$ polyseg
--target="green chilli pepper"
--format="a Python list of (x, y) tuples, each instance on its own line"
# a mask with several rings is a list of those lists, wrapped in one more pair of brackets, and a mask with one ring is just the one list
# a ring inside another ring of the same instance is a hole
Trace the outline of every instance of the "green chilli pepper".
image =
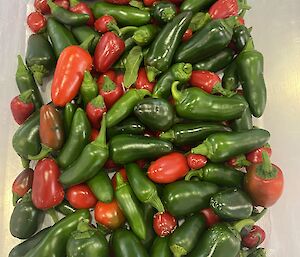
[(185, 219), (184, 223), (173, 232), (170, 237), (170, 243), (169, 241), (170, 248), (172, 252), (175, 257), (180, 257), (184, 255), (186, 255), (191, 252), (198, 242), (199, 240), (200, 235), (206, 230), (206, 223), (205, 219), (202, 215), (198, 214), (196, 214), (192, 216)]
[(115, 194), (118, 204), (122, 210), (128, 222), (130, 227), (135, 234), (142, 240), (146, 239), (146, 224), (143, 215), (143, 211), (136, 197), (129, 184), (125, 182), (124, 181), (121, 174), (117, 172), (116, 181), (116, 189)]
[(196, 13), (200, 11), (200, 10), (204, 10), (211, 6), (217, 0), (184, 0), (180, 7), (181, 11), (193, 11), (191, 12)]
[(77, 209), (73, 208), (67, 200), (63, 200), (63, 202), (56, 206), (55, 205), (55, 210), (64, 215), (67, 216), (75, 212), (76, 210)]
[(26, 55), (26, 60), (27, 66), (32, 72), (35, 79), (39, 85), (42, 85), (44, 77), (48, 76), (54, 69), (56, 62), (53, 49), (51, 45), (45, 36), (41, 34), (32, 34), (28, 39)]
[(192, 65), (188, 63), (178, 63), (173, 65), (170, 69), (161, 76), (155, 85), (153, 92), (153, 97), (158, 98), (165, 98), (167, 99), (171, 94), (171, 88), (172, 84), (176, 81), (178, 81), (181, 83), (187, 83), (190, 78), (192, 74), (192, 69), (193, 71)]
[(24, 257), (49, 257), (50, 252), (52, 257), (57, 257), (66, 256), (66, 248), (67, 242), (72, 232), (76, 230), (79, 222), (83, 219), (89, 219), (90, 215), (89, 210), (80, 210), (64, 218), (55, 224), (49, 231), (45, 237), (41, 240), (39, 244), (30, 250)]
[(233, 157), (243, 154), (247, 153), (262, 146), (268, 142), (271, 134), (267, 131), (262, 129), (253, 129), (248, 131), (238, 132), (220, 132), (209, 136), (203, 143), (196, 147), (191, 150), (192, 153), (205, 155), (213, 162), (223, 162)]
[(158, 139), (144, 136), (130, 135), (122, 134), (124, 135), (119, 135), (112, 138), (110, 142), (110, 156), (113, 161), (118, 164), (124, 164), (136, 161), (142, 159), (154, 159), (161, 156), (165, 155), (173, 151), (173, 147), (171, 143)]
[(155, 209), (149, 204), (144, 204), (143, 207), (143, 216), (146, 223), (146, 239), (141, 241), (143, 245), (146, 249), (150, 249), (154, 240), (156, 236), (156, 234), (153, 228), (153, 218), (155, 213)]
[(108, 146), (106, 144), (106, 118), (104, 113), (101, 124), (101, 129), (99, 134), (95, 140), (84, 147), (77, 160), (64, 170), (60, 177), (60, 182), (66, 186), (70, 186), (78, 184), (86, 181), (94, 177), (101, 169), (104, 165), (108, 158), (109, 154)]
[(77, 27), (74, 27), (71, 29), (72, 33), (78, 42), (81, 44), (88, 38), (92, 36), (94, 36), (94, 37), (89, 47), (89, 52), (93, 54), (95, 50), (96, 46), (99, 41), (100, 37), (100, 34), (90, 27), (88, 26), (81, 26)]
[(143, 46), (145, 46), (151, 43), (157, 34), (158, 34), (159, 30), (157, 26), (150, 24), (139, 27), (136, 31), (135, 31), (132, 37), (133, 41), (138, 45)]
[(84, 111), (79, 107), (76, 111), (72, 120), (70, 132), (66, 142), (61, 150), (57, 159), (58, 164), (62, 168), (66, 168), (72, 164), (79, 156), (89, 141), (90, 137), (91, 130), (91, 126), (87, 117)]
[(218, 186), (214, 184), (206, 182), (190, 181), (179, 181), (166, 185), (163, 190), (163, 201), (167, 210), (174, 216), (181, 217), (208, 207), (209, 205), (209, 201), (211, 196), (219, 191)]
[(198, 170), (192, 170), (186, 175), (185, 180), (191, 180), (191, 178), (196, 177), (194, 176), (199, 177), (201, 181), (210, 182), (216, 184), (220, 186), (231, 186), (242, 187), (244, 179), (244, 173), (238, 170), (232, 168), (223, 164), (219, 164), (209, 163), (202, 168)]
[(235, 47), (239, 53), (240, 52), (244, 49), (244, 48), (251, 37), (249, 30), (246, 26), (242, 25), (238, 26), (233, 29), (233, 37), (232, 39), (234, 43)]
[(167, 237), (157, 237), (154, 241), (154, 242), (151, 249), (151, 257), (172, 257), (172, 255), (171, 251), (169, 247), (169, 238)]
[(171, 21), (177, 14), (177, 12), (176, 5), (170, 2), (158, 2), (154, 4), (151, 11), (154, 18), (157, 21), (161, 24), (167, 23)]
[(84, 106), (85, 106), (93, 99), (98, 96), (98, 86), (96, 82), (92, 76), (89, 71), (85, 71), (84, 76), (84, 78), (80, 88), (80, 94), (82, 98)]
[(157, 75), (168, 70), (171, 65), (175, 52), (177, 48), (181, 41), (183, 35), (187, 29), (190, 22), (192, 18), (192, 13), (188, 12), (184, 12), (179, 14), (170, 22), (166, 24), (162, 30), (158, 35), (152, 44), (145, 58), (145, 64), (147, 72), (147, 76), (150, 82), (154, 81)]
[(69, 136), (73, 119), (74, 116), (77, 108), (76, 105), (70, 102), (65, 105), (63, 114), (64, 120), (64, 126), (66, 137)]
[(224, 70), (224, 74), (222, 78), (222, 87), (228, 90), (234, 91), (235, 90), (239, 87), (240, 83), (238, 76), (236, 60), (235, 58), (230, 65)]
[(111, 138), (117, 135), (123, 134), (142, 135), (143, 135), (146, 129), (146, 127), (137, 119), (133, 117), (129, 117), (131, 118), (128, 118), (123, 121), (116, 126), (112, 127), (108, 129), (108, 137)]

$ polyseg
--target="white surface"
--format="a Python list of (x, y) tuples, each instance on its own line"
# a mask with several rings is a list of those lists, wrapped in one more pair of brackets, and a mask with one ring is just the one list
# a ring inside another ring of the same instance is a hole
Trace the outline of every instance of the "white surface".
[[(265, 55), (265, 77), (268, 89), (268, 102), (265, 114), (256, 124), (267, 129), (271, 132), (271, 143), (273, 150), (272, 161), (277, 164), (283, 169), (285, 176), (285, 191), (280, 201), (273, 207), (263, 223), (269, 232), (266, 244), (269, 249), (269, 256), (276, 257), (299, 257), (300, 222), (298, 216), (300, 209), (300, 193), (298, 163), (298, 153), (300, 138), (300, 19), (299, 11), (300, 7), (300, 0), (248, 0), (253, 8), (246, 17), (246, 24), (253, 27), (253, 35), (256, 48)], [(29, 0), (0, 0), (0, 58), (1, 62), (0, 75), (0, 108), (1, 112), (0, 123), (0, 170), (1, 174), (0, 185), (0, 229), (1, 233), (0, 246), (0, 255), (4, 257), (8, 255), (10, 249), (19, 241), (12, 238), (9, 232), (9, 218), (12, 211), (11, 196), (11, 185), (15, 177), (21, 170), (21, 164), (11, 145), (12, 136), (17, 127), (12, 118), (9, 109), (9, 102), (18, 93), (14, 78), (17, 64), (16, 55), (25, 53), (26, 4)]]

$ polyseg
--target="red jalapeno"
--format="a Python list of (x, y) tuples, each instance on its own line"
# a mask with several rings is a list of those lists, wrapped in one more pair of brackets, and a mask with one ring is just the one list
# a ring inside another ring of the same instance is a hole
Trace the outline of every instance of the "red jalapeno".
[(205, 166), (207, 162), (207, 158), (205, 156), (198, 154), (188, 154), (187, 157), (187, 161), (190, 168), (195, 170), (198, 169), (199, 169)]
[(153, 222), (153, 226), (154, 230), (158, 236), (163, 237), (165, 237), (169, 235), (174, 232), (177, 226), (177, 222), (176, 218), (171, 215), (170, 213), (166, 212), (162, 213), (157, 213), (154, 215)]

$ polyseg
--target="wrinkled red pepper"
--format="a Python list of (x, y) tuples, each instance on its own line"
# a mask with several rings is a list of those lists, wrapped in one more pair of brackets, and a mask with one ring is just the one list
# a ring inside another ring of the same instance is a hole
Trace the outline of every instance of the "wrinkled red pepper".
[(87, 104), (86, 109), (86, 113), (89, 120), (93, 128), (98, 129), (100, 129), (101, 125), (101, 121), (104, 113), (107, 111), (106, 108), (103, 98), (101, 95), (98, 95), (97, 97), (93, 99)]
[(87, 25), (92, 26), (93, 26), (95, 19), (93, 14), (91, 10), (87, 4), (83, 2), (79, 2), (78, 0), (70, 0), (70, 4), (71, 6), (70, 11), (75, 13), (82, 14), (88, 14), (89, 16), (89, 20), (87, 21)]
[(173, 233), (177, 227), (177, 222), (176, 218), (171, 215), (170, 213), (166, 212), (162, 213), (156, 213), (154, 216), (153, 222), (153, 226), (154, 230), (159, 237), (165, 237)]
[(32, 188), (32, 187), (34, 172), (31, 168), (26, 168), (28, 169), (23, 170), (16, 178), (13, 183), (12, 187), (13, 199), (13, 204), (15, 205), (19, 198), (23, 197), (28, 191), (28, 190)]
[(136, 81), (135, 83), (135, 87), (138, 89), (147, 89), (151, 94), (153, 90), (155, 85), (155, 82), (150, 82), (148, 79), (146, 71), (144, 67), (142, 68), (140, 68), (138, 72), (138, 76)]

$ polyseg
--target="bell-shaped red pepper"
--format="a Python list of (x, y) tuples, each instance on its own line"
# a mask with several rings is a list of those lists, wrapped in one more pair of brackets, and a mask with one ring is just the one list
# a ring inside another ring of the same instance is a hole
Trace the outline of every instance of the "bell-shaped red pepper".
[(103, 115), (107, 110), (102, 96), (100, 95), (97, 96), (97, 97), (93, 99), (87, 104), (86, 109), (87, 116), (93, 128), (98, 129), (100, 129), (101, 125), (101, 122)]
[(211, 18), (214, 19), (223, 19), (234, 16), (237, 16), (239, 12), (239, 10), (249, 10), (250, 8), (251, 7), (247, 5), (240, 2), (242, 1), (238, 0), (218, 0), (211, 6), (208, 12), (209, 13)]
[(112, 32), (106, 32), (100, 39), (96, 47), (94, 55), (94, 65), (96, 70), (103, 73), (109, 70), (116, 61), (118, 60), (125, 50), (125, 44), (123, 40), (114, 33)]
[(71, 6), (70, 11), (75, 13), (82, 14), (88, 14), (89, 16), (89, 20), (87, 21), (87, 25), (92, 26), (93, 26), (94, 22), (95, 19), (93, 14), (91, 10), (86, 3), (78, 1), (79, 0), (70, 0), (70, 4)]
[(64, 197), (64, 191), (63, 187), (59, 181), (60, 171), (58, 166), (54, 160), (49, 158), (44, 159), (39, 161), (35, 168), (33, 180), (32, 191), (32, 201), (35, 206), (39, 209), (43, 209), (44, 210), (52, 208), (58, 205), (63, 201)]
[(151, 94), (153, 90), (155, 85), (155, 82), (150, 82), (148, 79), (146, 71), (144, 67), (142, 68), (140, 68), (138, 72), (138, 76), (136, 81), (135, 83), (135, 87), (138, 89), (147, 89)]
[(34, 173), (32, 169), (28, 168), (24, 170), (16, 177), (16, 178), (13, 183), (12, 187), (13, 199), (13, 204), (15, 205), (19, 198), (23, 197), (28, 191), (28, 190), (32, 188), (33, 179)]

